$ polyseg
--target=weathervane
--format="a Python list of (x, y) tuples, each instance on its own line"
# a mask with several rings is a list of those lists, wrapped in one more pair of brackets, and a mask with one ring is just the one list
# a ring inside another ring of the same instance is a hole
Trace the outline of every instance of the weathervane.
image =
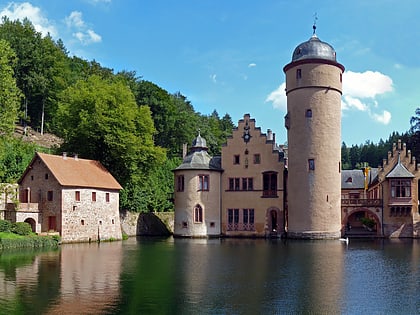
[(318, 19), (316, 11), (314, 14), (313, 32), (313, 35), (315, 35), (316, 31), (316, 22)]

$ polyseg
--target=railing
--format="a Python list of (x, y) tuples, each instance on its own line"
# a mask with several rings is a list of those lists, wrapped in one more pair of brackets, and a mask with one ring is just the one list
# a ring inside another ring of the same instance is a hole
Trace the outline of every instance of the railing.
[(5, 208), (9, 211), (26, 212), (39, 212), (39, 204), (37, 203), (24, 203), (20, 202), (16, 207), (16, 205), (12, 203), (8, 203)]
[(357, 207), (363, 206), (366, 207), (375, 207), (382, 206), (382, 199), (360, 199), (352, 198), (350, 199), (341, 199), (341, 204), (342, 206)]

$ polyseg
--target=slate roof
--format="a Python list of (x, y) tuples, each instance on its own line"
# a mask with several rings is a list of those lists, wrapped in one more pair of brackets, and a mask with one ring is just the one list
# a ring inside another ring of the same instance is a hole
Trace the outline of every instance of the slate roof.
[(409, 172), (403, 164), (402, 165), (399, 158), (398, 161), (398, 162), (394, 167), (386, 176), (386, 178), (414, 178), (415, 176), (410, 172)]
[(341, 189), (363, 189), (364, 187), (364, 175), (363, 170), (342, 170), (341, 173)]
[[(365, 178), (364, 177), (364, 173), (362, 169), (357, 169), (353, 170), (342, 170), (341, 173), (341, 188), (344, 189), (364, 189)], [(378, 168), (371, 168), (369, 172), (369, 176), (368, 183), (370, 184), (377, 178), (378, 172)]]
[(99, 161), (70, 157), (66, 157), (41, 153), (37, 152), (35, 156), (19, 181), (20, 183), (38, 158), (42, 161), (51, 172), (61, 186), (86, 187), (99, 188), (120, 190), (122, 187), (117, 181)]

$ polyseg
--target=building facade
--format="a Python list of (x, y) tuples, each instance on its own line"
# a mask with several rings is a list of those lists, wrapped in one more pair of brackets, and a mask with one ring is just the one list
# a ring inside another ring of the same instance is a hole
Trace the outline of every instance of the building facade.
[(13, 222), (27, 222), (32, 226), (32, 230), (37, 233), (58, 233), (61, 237), (62, 242), (76, 242), (93, 241), (122, 238), (119, 211), (119, 191), (121, 187), (109, 172), (97, 161), (82, 159), (76, 157), (58, 156), (37, 152), (19, 181), (19, 204), (8, 203), (4, 214), (4, 218)]
[(255, 124), (255, 120), (251, 118), (249, 114), (245, 114), (243, 119), (239, 120), (238, 127), (233, 130), (225, 145), (223, 145), (221, 157), (212, 157), (208, 154), (205, 140), (200, 135), (194, 140), (189, 154), (185, 156), (182, 164), (174, 170), (175, 180), (175, 222), (174, 235), (192, 237), (220, 236), (253, 237), (282, 236), (285, 230), (284, 185), (284, 152), (275, 145), (275, 135), (269, 130), (265, 135)]

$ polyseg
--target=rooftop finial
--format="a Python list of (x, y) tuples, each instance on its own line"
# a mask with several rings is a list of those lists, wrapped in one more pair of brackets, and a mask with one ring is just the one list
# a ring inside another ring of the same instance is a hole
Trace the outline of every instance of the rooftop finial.
[(318, 19), (316, 11), (314, 14), (313, 32), (313, 35), (317, 35), (315, 34), (316, 32), (316, 22)]

